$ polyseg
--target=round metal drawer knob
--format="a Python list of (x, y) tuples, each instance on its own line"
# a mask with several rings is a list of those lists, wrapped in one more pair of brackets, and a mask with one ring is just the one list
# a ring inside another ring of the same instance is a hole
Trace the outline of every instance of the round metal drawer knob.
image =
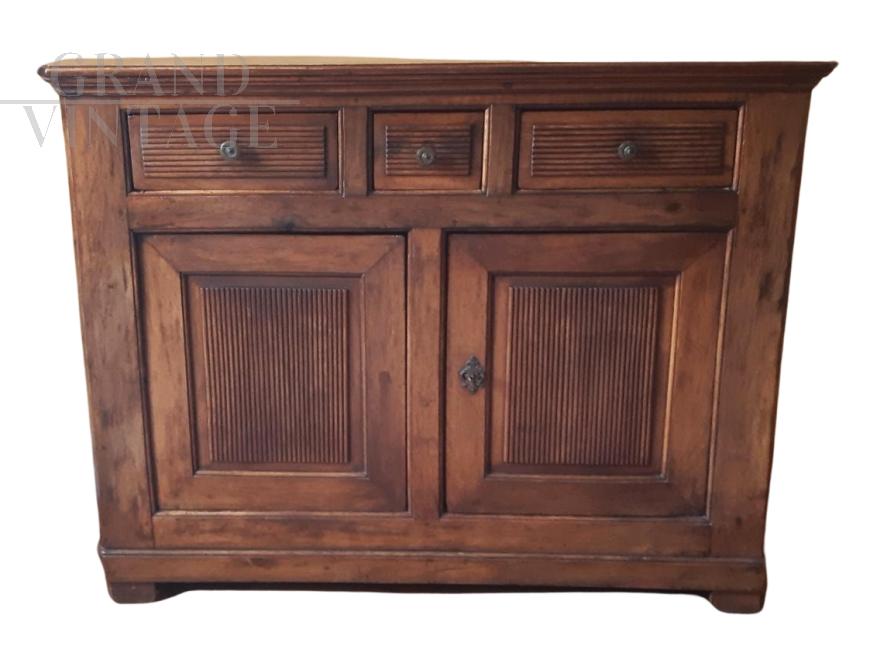
[(617, 150), (617, 153), (620, 158), (624, 160), (631, 160), (635, 158), (637, 154), (637, 147), (635, 143), (630, 141), (625, 141), (620, 144)]
[(436, 155), (434, 148), (427, 146), (422, 146), (416, 153), (416, 158), (419, 165), (424, 166), (429, 166), (435, 163)]
[(219, 150), (222, 157), (226, 160), (237, 160), (240, 156), (240, 149), (236, 141), (229, 140), (223, 142), (220, 146)]

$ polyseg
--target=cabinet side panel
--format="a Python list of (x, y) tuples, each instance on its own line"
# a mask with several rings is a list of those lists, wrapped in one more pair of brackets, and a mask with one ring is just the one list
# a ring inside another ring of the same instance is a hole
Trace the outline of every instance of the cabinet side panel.
[(714, 528), (713, 554), (723, 556), (762, 556), (763, 541), (772, 456), (780, 364), (804, 140), (810, 98), (808, 94), (760, 94), (750, 96), (745, 113), (739, 183), (739, 221), (735, 232), (725, 326), (717, 441), (712, 479), (711, 516)]
[(125, 166), (118, 106), (99, 104), (88, 106), (63, 103), (63, 114), (66, 133), (81, 321), (100, 521), (101, 545), (108, 547), (136, 548), (152, 546), (151, 499), (149, 487), (136, 323), (135, 294), (129, 234), (126, 217)]

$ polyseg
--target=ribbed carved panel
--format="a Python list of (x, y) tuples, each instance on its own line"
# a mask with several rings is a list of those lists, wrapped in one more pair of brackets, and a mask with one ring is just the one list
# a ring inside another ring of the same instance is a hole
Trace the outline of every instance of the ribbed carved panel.
[(348, 295), (347, 289), (267, 287), (201, 287), (206, 369), (206, 387), (210, 417), (210, 455), (213, 462), (252, 463), (343, 463), (349, 460), (348, 427)]
[[(614, 125), (605, 126), (562, 123), (536, 123), (532, 126), (531, 175), (537, 177), (651, 176), (664, 174), (719, 175), (726, 164), (726, 136), (729, 128), (723, 123), (690, 123), (664, 126)], [(617, 155), (619, 145), (626, 141), (634, 142), (637, 148), (636, 158), (624, 160)]]
[[(440, 125), (388, 124), (385, 128), (385, 173), (390, 176), (424, 176), (428, 175), (465, 176), (470, 174), (472, 162), (472, 126), (467, 124), (457, 125)], [(435, 160), (433, 164), (421, 167), (417, 159), (417, 152), (423, 145), (435, 149)]]
[(650, 456), (654, 364), (660, 291), (655, 287), (512, 287), (509, 291), (509, 316), (505, 462), (529, 465), (630, 466), (648, 464)]
[(231, 130), (235, 129), (235, 139), (241, 152), (237, 160), (224, 160), (217, 148), (208, 143), (203, 123), (189, 122), (190, 136), (186, 135), (181, 124), (148, 124), (147, 133), (144, 125), (140, 125), (141, 167), (142, 175), (147, 178), (210, 178), (214, 179), (267, 177), (272, 178), (324, 178), (327, 173), (327, 132), (325, 127), (314, 125), (286, 125), (282, 123), (270, 123), (268, 130), (261, 127), (257, 134), (257, 147), (252, 147), (250, 127), (245, 121), (215, 120), (212, 129), (212, 141), (218, 145), (232, 138)]

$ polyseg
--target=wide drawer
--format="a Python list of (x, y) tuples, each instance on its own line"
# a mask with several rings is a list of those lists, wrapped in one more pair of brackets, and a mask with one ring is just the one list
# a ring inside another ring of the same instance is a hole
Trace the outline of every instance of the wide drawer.
[(431, 191), (480, 190), (482, 185), (482, 169), (484, 112), (450, 112), (428, 113), (406, 112), (402, 113), (378, 113), (374, 115), (374, 190), (414, 190)]
[(131, 116), (129, 120), (130, 149), (133, 185), (135, 190), (252, 190), (285, 191), (334, 190), (338, 186), (337, 113), (272, 113), (266, 109), (257, 114), (243, 113), (232, 115), (228, 112), (209, 114)]
[(605, 188), (665, 188), (728, 187), (732, 185), (739, 113), (735, 110), (634, 110), (630, 111), (529, 111), (522, 113), (518, 184), (519, 189), (542, 190)]

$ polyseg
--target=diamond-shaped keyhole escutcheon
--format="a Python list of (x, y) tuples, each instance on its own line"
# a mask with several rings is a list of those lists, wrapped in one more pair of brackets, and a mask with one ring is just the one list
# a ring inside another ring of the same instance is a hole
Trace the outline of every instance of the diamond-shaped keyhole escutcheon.
[(481, 363), (475, 356), (471, 356), (465, 364), (459, 371), (459, 375), (462, 386), (472, 394), (475, 394), (485, 381), (485, 371)]

